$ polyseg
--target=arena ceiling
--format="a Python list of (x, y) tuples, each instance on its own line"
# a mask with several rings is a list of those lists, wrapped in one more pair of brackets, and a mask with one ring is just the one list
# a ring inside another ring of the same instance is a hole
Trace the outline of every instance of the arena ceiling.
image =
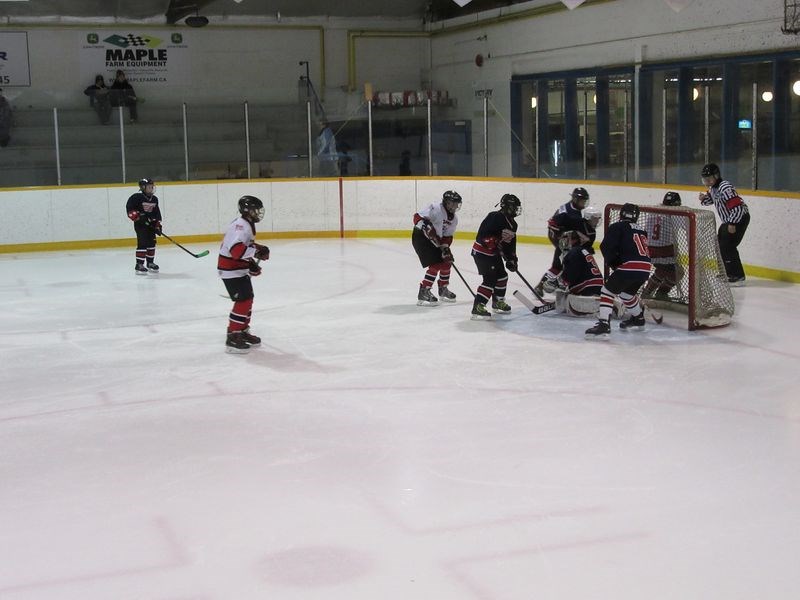
[(4, 17), (8, 23), (45, 22), (49, 20), (78, 22), (87, 21), (122, 21), (139, 20), (172, 24), (181, 21), (184, 17), (198, 13), (207, 17), (213, 24), (214, 18), (233, 17), (258, 17), (275, 18), (278, 13), (285, 18), (324, 17), (365, 17), (418, 18), (422, 21), (430, 22), (519, 3), (525, 0), (472, 0), (463, 8), (451, 0), (193, 0), (5, 0), (0, 3), (0, 25)]

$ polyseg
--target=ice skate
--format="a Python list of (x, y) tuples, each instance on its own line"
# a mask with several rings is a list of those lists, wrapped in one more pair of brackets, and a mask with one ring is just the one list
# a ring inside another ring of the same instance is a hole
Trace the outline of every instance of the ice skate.
[(490, 312), (486, 309), (486, 305), (482, 303), (476, 303), (473, 307), (471, 315), (471, 320), (491, 320), (492, 316)]
[(506, 314), (510, 313), (511, 309), (510, 305), (508, 305), (503, 297), (492, 300), (492, 312), (499, 314)]
[(226, 345), (226, 353), (243, 354), (249, 352), (250, 346), (245, 340), (244, 336), (244, 332), (240, 331), (235, 332), (230, 332), (227, 334)]
[(728, 283), (729, 287), (744, 287), (746, 284), (746, 278), (743, 276), (739, 277), (728, 277)]
[(148, 269), (141, 263), (136, 263), (135, 268), (135, 273), (138, 275), (147, 275), (148, 271)]
[(147, 263), (147, 270), (151, 272), (155, 272), (155, 273), (159, 272), (159, 266), (155, 263), (151, 261)]
[(644, 311), (637, 316), (630, 316), (626, 319), (620, 322), (619, 326), (621, 330), (637, 329), (642, 330), (645, 326)]
[(245, 342), (251, 346), (261, 345), (261, 338), (250, 333), (250, 329), (249, 327), (242, 331), (242, 337)]
[(456, 302), (456, 295), (449, 290), (448, 286), (439, 286), (438, 291), (438, 296), (442, 302)]
[(418, 299), (417, 306), (436, 306), (438, 302), (437, 298), (433, 294), (430, 287), (420, 285), (418, 295)]
[(604, 319), (599, 319), (595, 325), (584, 332), (587, 339), (608, 340), (611, 332), (609, 321)]

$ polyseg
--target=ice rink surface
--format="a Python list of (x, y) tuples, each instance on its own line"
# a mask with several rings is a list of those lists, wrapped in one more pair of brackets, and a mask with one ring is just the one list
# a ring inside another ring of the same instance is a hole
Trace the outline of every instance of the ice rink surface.
[[(610, 343), (584, 341), (583, 331), (594, 323), (553, 314), (532, 315), (510, 295), (526, 288), (513, 273), (508, 298), (514, 309), (510, 317), (492, 322), (469, 321), (471, 297), (454, 273), (451, 286), (459, 302), (433, 308), (415, 306), (422, 271), (407, 240), (268, 240), (273, 253), (257, 280), (252, 330), (265, 340), (247, 356), (223, 352), (229, 302), (215, 270), (217, 244), (191, 244), (212, 254), (197, 260), (162, 241), (157, 258), (163, 272), (139, 278), (133, 272), (133, 249), (0, 255), (0, 598), (4, 600), (792, 600), (800, 597), (800, 286), (754, 279), (735, 291), (736, 321), (729, 328), (689, 333), (676, 313), (664, 325), (621, 333), (615, 323)], [(520, 270), (532, 284), (552, 256), (548, 246), (520, 246)], [(457, 239), (455, 260), (472, 287), (480, 280), (468, 255), (469, 242)]]

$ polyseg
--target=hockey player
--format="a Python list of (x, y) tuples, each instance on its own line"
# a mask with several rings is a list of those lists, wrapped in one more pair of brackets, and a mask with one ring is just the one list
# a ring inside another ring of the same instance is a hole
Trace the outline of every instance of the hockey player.
[(218, 260), (218, 273), (224, 284), (229, 296), (234, 303), (228, 321), (226, 344), (226, 351), (230, 353), (247, 353), (250, 347), (261, 344), (261, 339), (251, 333), (249, 328), (254, 296), (251, 278), (262, 274), (258, 261), (269, 259), (269, 248), (255, 242), (256, 229), (255, 224), (261, 221), (264, 215), (264, 207), (262, 201), (255, 196), (245, 195), (238, 200), (238, 208), (241, 216), (234, 220), (228, 227), (220, 248)]
[(143, 178), (138, 181), (139, 191), (130, 196), (126, 204), (127, 216), (133, 223), (137, 239), (135, 271), (137, 275), (145, 275), (149, 272), (158, 273), (159, 267), (154, 261), (156, 245), (156, 235), (161, 235), (162, 228), (161, 223), (162, 217), (158, 203), (158, 199), (154, 194), (155, 185), (153, 180), (149, 178)]
[[(645, 230), (647, 234), (650, 254), (654, 268), (654, 272), (642, 291), (642, 297), (646, 298), (667, 299), (669, 293), (675, 286), (681, 275), (676, 262), (676, 255), (674, 230), (671, 216), (654, 213), (648, 213), (645, 222)], [(665, 195), (662, 202), (663, 206), (680, 206), (682, 200), (677, 192), (669, 191)]]
[(605, 262), (613, 271), (605, 281), (600, 293), (600, 304), (597, 324), (585, 332), (588, 339), (607, 339), (610, 333), (610, 318), (613, 308), (614, 297), (618, 295), (630, 316), (620, 323), (620, 329), (643, 328), (645, 323), (642, 307), (637, 296), (638, 291), (650, 276), (651, 266), (646, 233), (636, 225), (640, 213), (638, 205), (627, 203), (621, 207), (619, 220), (609, 227), (600, 246)]
[(718, 230), (718, 241), (730, 287), (744, 286), (746, 279), (737, 247), (741, 243), (750, 221), (749, 209), (730, 182), (722, 179), (719, 168), (716, 164), (710, 163), (703, 167), (701, 174), (703, 184), (708, 188), (708, 192), (699, 194), (700, 203), (704, 206), (715, 205), (721, 224)]
[(559, 277), (559, 287), (564, 289), (556, 289), (556, 310), (572, 316), (585, 316), (597, 314), (599, 307), (599, 296), (603, 283), (603, 277), (593, 254), (582, 245), (583, 238), (579, 232), (573, 231), (567, 231), (560, 237), (559, 244), (562, 251), (562, 262), (563, 268)]
[(491, 314), (486, 308), (487, 303), (492, 299), (492, 309), (495, 313), (504, 314), (509, 313), (511, 308), (505, 301), (508, 276), (507, 270), (513, 272), (517, 271), (518, 259), (516, 252), (516, 233), (518, 226), (515, 217), (521, 214), (521, 203), (518, 197), (512, 194), (504, 194), (499, 203), (499, 210), (490, 212), (481, 223), (471, 252), (479, 273), (483, 279), (477, 290), (472, 309), (472, 320), (491, 319)]
[(456, 295), (448, 288), (453, 258), (450, 247), (458, 224), (457, 212), (462, 204), (462, 197), (456, 191), (445, 191), (440, 202), (428, 205), (413, 215), (414, 228), (412, 232), (412, 244), (419, 258), (421, 265), (427, 269), (419, 287), (417, 304), (421, 306), (436, 306), (438, 301), (431, 291), (438, 274), (438, 297), (444, 302), (456, 302)]
[[(571, 193), (570, 201), (560, 206), (548, 221), (548, 237), (555, 248), (551, 266), (542, 277), (540, 281), (534, 288), (540, 297), (546, 292), (551, 293), (557, 288), (557, 278), (562, 269), (561, 256), (561, 251), (559, 247), (559, 240), (562, 234), (567, 231), (587, 231), (582, 211), (586, 208), (590, 195), (584, 187), (577, 187)], [(587, 235), (587, 240), (583, 243), (587, 243), (590, 249), (596, 235), (592, 227), (592, 236)]]

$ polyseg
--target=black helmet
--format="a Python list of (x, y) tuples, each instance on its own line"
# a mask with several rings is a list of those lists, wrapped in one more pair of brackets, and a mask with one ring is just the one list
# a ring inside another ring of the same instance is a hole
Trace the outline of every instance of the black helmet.
[(720, 170), (718, 166), (714, 163), (709, 163), (704, 165), (701, 171), (701, 177), (715, 177), (720, 178)]
[(666, 206), (681, 206), (681, 196), (676, 192), (670, 191), (665, 194), (663, 199), (662, 204)]
[(584, 204), (589, 201), (589, 193), (585, 188), (581, 187), (576, 187), (571, 193), (572, 201), (576, 203), (581, 200), (585, 201)]
[(634, 204), (630, 203), (625, 203), (620, 210), (620, 220), (634, 223), (639, 219), (640, 210), (638, 206)]
[(512, 194), (504, 194), (501, 199), (499, 205), (500, 207), (500, 211), (509, 216), (514, 217), (520, 215), (522, 211), (521, 203), (518, 197)]
[(255, 196), (245, 195), (240, 198), (238, 202), (239, 211), (243, 217), (255, 223), (259, 222), (263, 219), (265, 211), (264, 209), (263, 202)]
[(155, 184), (153, 180), (149, 178), (143, 178), (138, 181), (139, 190), (143, 192), (145, 187), (148, 185), (155, 185)]
[(445, 191), (442, 197), (442, 202), (445, 208), (449, 213), (453, 213), (457, 212), (460, 208), (462, 203), (462, 197), (456, 191)]

